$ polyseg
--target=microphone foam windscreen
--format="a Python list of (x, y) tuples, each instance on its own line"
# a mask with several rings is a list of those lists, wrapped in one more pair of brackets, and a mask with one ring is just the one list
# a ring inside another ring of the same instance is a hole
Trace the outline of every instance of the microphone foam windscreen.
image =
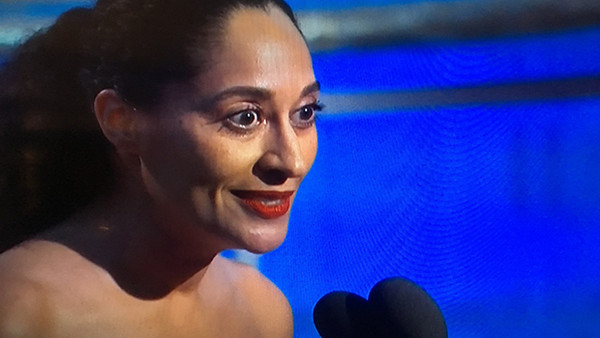
[(385, 331), (380, 334), (385, 337), (426, 338), (447, 338), (447, 327), (441, 311), (433, 299), (421, 287), (409, 280), (397, 277), (383, 280), (377, 283), (370, 292), (368, 301), (374, 314), (379, 321), (386, 322), (382, 327)]
[(371, 333), (369, 327), (372, 318), (367, 300), (360, 296), (352, 293), (340, 291), (335, 291), (327, 294), (320, 299), (315, 306), (313, 312), (313, 319), (317, 330), (322, 338), (361, 337), (370, 337)]

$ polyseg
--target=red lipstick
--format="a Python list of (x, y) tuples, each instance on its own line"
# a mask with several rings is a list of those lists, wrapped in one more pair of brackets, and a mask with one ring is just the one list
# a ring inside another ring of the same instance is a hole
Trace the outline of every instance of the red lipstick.
[(290, 198), (293, 195), (294, 191), (274, 191), (252, 190), (235, 190), (231, 193), (241, 199), (245, 206), (249, 207), (253, 211), (262, 218), (267, 219), (272, 219), (280, 217), (286, 214), (289, 210), (291, 205)]

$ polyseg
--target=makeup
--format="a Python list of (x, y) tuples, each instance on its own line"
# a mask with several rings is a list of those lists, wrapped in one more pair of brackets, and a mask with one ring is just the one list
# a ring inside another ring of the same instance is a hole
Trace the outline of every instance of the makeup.
[(291, 205), (290, 199), (294, 192), (295, 191), (273, 191), (251, 190), (236, 190), (231, 193), (239, 198), (246, 207), (247, 207), (260, 217), (266, 219), (272, 219), (280, 217), (288, 213)]

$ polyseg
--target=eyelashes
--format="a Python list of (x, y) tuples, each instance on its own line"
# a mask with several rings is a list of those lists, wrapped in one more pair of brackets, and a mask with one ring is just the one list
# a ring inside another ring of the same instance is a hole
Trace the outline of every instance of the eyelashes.
[(324, 105), (318, 101), (317, 102), (301, 107), (300, 109), (291, 114), (290, 119), (293, 126), (300, 128), (308, 128), (312, 126), (315, 122), (317, 118), (317, 112), (324, 110)]
[(228, 116), (226, 119), (227, 124), (229, 124), (229, 127), (242, 131), (248, 131), (254, 129), (260, 125), (264, 120), (261, 115), (261, 112), (255, 109), (246, 109)]
[[(249, 134), (267, 122), (265, 115), (259, 107), (252, 105), (250, 105), (242, 109), (227, 116), (223, 121), (224, 125), (229, 131), (242, 135)], [(317, 113), (323, 110), (326, 106), (318, 101), (313, 103), (303, 106), (290, 114), (290, 123), (294, 128), (301, 129), (307, 129), (313, 126), (318, 118)]]

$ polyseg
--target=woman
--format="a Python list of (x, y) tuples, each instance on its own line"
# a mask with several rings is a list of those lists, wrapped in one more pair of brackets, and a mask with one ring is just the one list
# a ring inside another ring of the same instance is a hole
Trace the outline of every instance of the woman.
[(290, 207), (299, 186), (314, 160), (318, 143), (314, 123), (319, 87), (314, 77), (310, 56), (289, 7), (279, 0), (185, 1), (99, 0), (91, 14), (92, 38), (82, 39), (94, 44), (85, 47), (88, 80), (96, 124), (118, 154), (118, 179), (109, 194), (48, 231), (0, 255), (0, 336), (137, 336), (276, 337), (293, 335), (290, 305), (278, 289), (255, 269), (222, 259), (218, 252), (230, 248), (243, 248), (256, 253), (268, 252), (281, 244), (286, 234)]

